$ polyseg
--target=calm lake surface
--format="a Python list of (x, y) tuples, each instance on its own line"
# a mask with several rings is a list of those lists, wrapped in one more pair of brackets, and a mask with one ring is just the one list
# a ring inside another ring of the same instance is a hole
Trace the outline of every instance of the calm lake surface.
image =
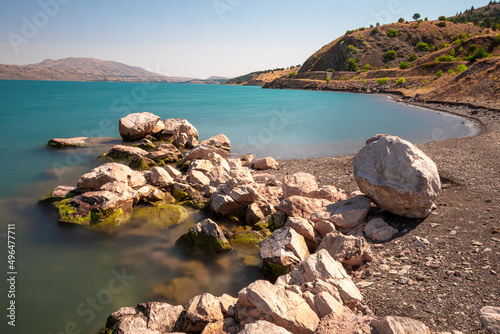
[[(361, 95), (342, 93), (261, 89), (257, 87), (161, 84), (0, 81), (0, 128), (3, 157), (0, 176), (0, 241), (3, 277), (0, 283), (3, 310), (0, 333), (96, 333), (111, 312), (123, 306), (131, 306), (153, 299), (183, 304), (196, 294), (208, 292), (218, 295), (227, 292), (235, 296), (241, 288), (262, 276), (261, 265), (256, 249), (237, 249), (216, 259), (211, 263), (178, 253), (174, 247), (175, 240), (191, 226), (203, 218), (203, 214), (193, 212), (189, 220), (175, 227), (163, 230), (143, 228), (140, 221), (132, 221), (110, 235), (90, 231), (78, 227), (58, 225), (56, 213), (36, 204), (38, 199), (58, 185), (75, 185), (79, 177), (99, 164), (94, 158), (118, 143), (118, 120), (129, 113), (148, 111), (165, 118), (186, 118), (198, 129), (201, 141), (222, 132), (232, 140), (234, 154), (254, 153), (258, 156), (272, 156), (278, 159), (321, 157), (356, 153), (367, 139), (378, 133), (397, 135), (414, 143), (471, 135), (478, 131), (469, 121), (458, 117), (396, 103), (383, 96)], [(7, 224), (15, 224), (16, 250), (16, 327), (7, 326), (7, 238)], [(76, 136), (103, 137), (95, 147), (60, 151), (44, 148), (47, 141), (54, 137), (72, 137)]]

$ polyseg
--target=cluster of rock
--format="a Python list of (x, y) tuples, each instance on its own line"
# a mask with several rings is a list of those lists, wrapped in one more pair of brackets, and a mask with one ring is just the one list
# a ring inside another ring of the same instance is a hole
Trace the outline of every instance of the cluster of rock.
[[(277, 168), (277, 162), (271, 158), (256, 159), (253, 163), (254, 155), (249, 155), (234, 159), (228, 158), (231, 147), (229, 139), (222, 133), (199, 143), (197, 129), (185, 119), (168, 119), (161, 122), (159, 117), (149, 113), (129, 114), (119, 122), (120, 133), (124, 140), (141, 140), (133, 145), (116, 145), (107, 153), (101, 156), (111, 161), (94, 169), (80, 178), (76, 187), (68, 186), (58, 186), (41, 201), (53, 204), (59, 211), (59, 222), (93, 226), (114, 226), (122, 224), (130, 218), (135, 205), (140, 204), (154, 205), (152, 209), (146, 212), (159, 218), (150, 220), (164, 226), (181, 222), (187, 215), (185, 208), (176, 204), (187, 204), (199, 209), (207, 207), (210, 203), (216, 213), (224, 215), (231, 206), (231, 212), (236, 213), (236, 208), (243, 210), (245, 205), (256, 200), (255, 183), (249, 167), (258, 169)], [(254, 197), (249, 196), (244, 191), (251, 191)], [(71, 138), (64, 142), (72, 142)]]
[(321, 250), (306, 259), (288, 274), (279, 277), (275, 284), (263, 280), (259, 280), (242, 289), (235, 298), (225, 294), (219, 297), (206, 293), (193, 297), (185, 307), (180, 305), (174, 306), (167, 303), (153, 302), (140, 304), (135, 307), (124, 307), (111, 314), (108, 318), (106, 325), (106, 332), (123, 334), (144, 333), (154, 334), (173, 333), (302, 333), (307, 334), (314, 333), (323, 318), (328, 315), (333, 314), (345, 320), (339, 333), (432, 333), (422, 322), (406, 318), (394, 317), (373, 318), (369, 315), (369, 311), (362, 303), (362, 295), (341, 264), (333, 259), (327, 250)]
[[(185, 119), (168, 119), (164, 121), (150, 113), (128, 115), (119, 122), (120, 134), (125, 141), (140, 141), (132, 146), (116, 145), (104, 156), (113, 161), (98, 167), (81, 177), (76, 187), (57, 186), (44, 200), (52, 202), (58, 208), (61, 222), (87, 225), (120, 224), (127, 220), (135, 204), (144, 203), (151, 206), (145, 215), (163, 227), (183, 221), (187, 213), (180, 204), (188, 204), (199, 209), (207, 208), (220, 217), (229, 218), (245, 226), (244, 231), (234, 232), (224, 230), (209, 218), (199, 222), (177, 241), (178, 245), (207, 256), (231, 250), (233, 245), (239, 243), (259, 245), (261, 257), (269, 274), (277, 278), (275, 285), (260, 279), (240, 291), (237, 299), (227, 295), (216, 297), (206, 293), (193, 298), (186, 307), (160, 303), (148, 303), (120, 309), (109, 317), (106, 327), (111, 333), (168, 333), (178, 331), (190, 333), (240, 332), (245, 333), (313, 333), (324, 316), (334, 314), (345, 320), (341, 333), (430, 333), (429, 329), (421, 323), (411, 319), (392, 317), (373, 319), (362, 301), (362, 295), (345, 270), (372, 260), (373, 256), (366, 238), (381, 241), (390, 240), (398, 231), (379, 218), (366, 221), (372, 202), (382, 209), (411, 218), (421, 218), (429, 214), (440, 191), (439, 177), (436, 166), (424, 153), (410, 143), (393, 136), (377, 135), (369, 140), (354, 160), (354, 175), (361, 191), (348, 194), (333, 186), (319, 186), (314, 176), (307, 173), (296, 173), (278, 181), (273, 175), (259, 170), (278, 168), (278, 163), (272, 158), (255, 159), (252, 155), (235, 158), (228, 157), (231, 147), (229, 139), (221, 134), (199, 143), (197, 129)], [(118, 162), (128, 161), (128, 166)]]

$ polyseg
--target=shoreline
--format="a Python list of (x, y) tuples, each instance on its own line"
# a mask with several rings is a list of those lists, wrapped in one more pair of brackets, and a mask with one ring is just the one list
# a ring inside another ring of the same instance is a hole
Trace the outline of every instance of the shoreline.
[[(500, 288), (498, 284), (500, 269), (500, 237), (498, 233), (500, 214), (500, 160), (500, 115), (496, 109), (473, 106), (463, 103), (435, 102), (429, 103), (402, 98), (399, 94), (384, 92), (378, 94), (387, 96), (397, 102), (467, 118), (479, 126), (480, 132), (471, 136), (438, 140), (416, 145), (437, 163), (443, 190), (437, 201), (437, 210), (424, 220), (411, 220), (392, 215), (375, 209), (368, 214), (372, 218), (380, 217), (399, 230), (396, 237), (385, 243), (371, 243), (376, 260), (351, 272), (355, 283), (364, 282), (368, 286), (361, 290), (375, 316), (403, 316), (419, 320), (437, 331), (459, 330), (465, 332), (486, 333), (479, 319), (479, 310), (486, 305), (499, 306)], [(349, 192), (358, 190), (352, 171), (352, 161), (355, 155), (346, 155), (320, 158), (280, 160), (280, 168), (271, 172), (277, 179), (301, 171), (313, 174), (320, 185), (333, 185)], [(412, 243), (416, 236), (427, 238), (431, 243), (428, 249), (419, 249)], [(335, 321), (326, 316), (316, 333), (328, 333), (329, 323)], [(408, 283), (400, 284), (408, 279)]]

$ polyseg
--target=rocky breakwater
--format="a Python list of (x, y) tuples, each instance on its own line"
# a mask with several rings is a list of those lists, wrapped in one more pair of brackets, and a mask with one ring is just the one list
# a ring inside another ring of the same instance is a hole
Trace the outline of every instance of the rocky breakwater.
[[(378, 196), (365, 185), (365, 179), (358, 181), (366, 193), (358, 192), (348, 194), (332, 185), (320, 186), (312, 174), (297, 173), (280, 180), (260, 168), (275, 168), (280, 165), (271, 158), (251, 164), (248, 156), (234, 159), (228, 158), (229, 142), (225, 136), (216, 136), (184, 153), (177, 166), (163, 166), (140, 172), (148, 186), (155, 187), (179, 201), (190, 201), (191, 205), (207, 208), (215, 220), (207, 219), (195, 225), (177, 241), (177, 245), (205, 259), (218, 253), (231, 251), (233, 245), (241, 243), (259, 248), (266, 275), (275, 283), (265, 280), (258, 280), (244, 288), (234, 297), (225, 294), (219, 297), (206, 293), (194, 297), (185, 305), (151, 302), (140, 304), (135, 307), (124, 307), (110, 315), (106, 324), (106, 333), (169, 333), (173, 332), (196, 333), (313, 333), (319, 331), (334, 333), (431, 333), (430, 329), (421, 322), (407, 318), (393, 317), (374, 318), (363, 302), (363, 296), (349, 275), (350, 270), (374, 259), (369, 243), (391, 240), (398, 232), (397, 226), (391, 226), (380, 218), (367, 219), (373, 204), (397, 214), (415, 217), (414, 210), (421, 217), (433, 209), (430, 201), (402, 201), (399, 206), (389, 206), (394, 199), (389, 196)], [(413, 145), (398, 138), (379, 135), (368, 141), (355, 165), (355, 177), (361, 177), (357, 166), (372, 143), (384, 138), (380, 143), (394, 158), (388, 159), (371, 155), (371, 159), (377, 159), (376, 171), (380, 176), (376, 181), (397, 189), (403, 188), (408, 181), (405, 177), (398, 177), (392, 161), (403, 161), (400, 168), (407, 167), (404, 159), (415, 149)], [(421, 180), (422, 170), (433, 170), (434, 163), (419, 154), (422, 159), (410, 158), (415, 164), (402, 173), (411, 180)], [(417, 181), (413, 186), (423, 188), (412, 192), (429, 194), (431, 202), (439, 192), (438, 183)], [(219, 218), (237, 223), (239, 227), (231, 231), (216, 224)], [(391, 138), (406, 146), (405, 149), (392, 150)], [(390, 173), (383, 172), (390, 169), (396, 176), (389, 180)], [(174, 129), (172, 138), (181, 138)], [(398, 193), (392, 196), (410, 196)]]

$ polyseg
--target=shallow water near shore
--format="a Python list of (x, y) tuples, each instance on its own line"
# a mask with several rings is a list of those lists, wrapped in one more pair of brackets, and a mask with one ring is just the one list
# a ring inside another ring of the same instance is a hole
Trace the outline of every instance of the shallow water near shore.
[[(57, 224), (56, 213), (36, 204), (37, 200), (58, 185), (75, 185), (79, 177), (101, 163), (94, 158), (118, 143), (118, 119), (132, 112), (150, 111), (164, 118), (187, 118), (199, 131), (201, 140), (222, 132), (231, 139), (234, 153), (251, 153), (283, 159), (319, 157), (356, 153), (367, 138), (377, 133), (395, 134), (415, 143), (471, 135), (478, 131), (467, 119), (392, 102), (387, 97), (326, 92), (267, 90), (251, 87), (157, 84), (51, 82), (0, 81), (0, 129), (3, 139), (0, 145), (4, 151), (0, 185), (0, 246), (3, 254), (7, 254), (6, 242), (7, 224), (16, 224), (16, 328), (10, 327), (4, 320), (0, 324), (0, 333), (64, 333), (68, 332), (95, 333), (102, 326), (110, 313), (122, 306), (131, 306), (150, 300), (163, 300), (173, 303), (184, 303), (197, 293), (208, 292), (219, 295), (225, 292), (235, 296), (241, 288), (262, 276), (261, 264), (254, 250), (241, 248), (219, 257), (211, 263), (180, 253), (173, 247), (175, 240), (197, 221), (205, 218), (205, 214), (193, 212), (188, 221), (167, 229), (147, 229), (137, 219), (110, 234), (100, 233), (82, 228)], [(103, 137), (93, 147), (60, 151), (44, 148), (47, 141), (54, 137), (72, 137), (76, 136)], [(4, 294), (8, 288), (3, 278), (0, 287)]]

